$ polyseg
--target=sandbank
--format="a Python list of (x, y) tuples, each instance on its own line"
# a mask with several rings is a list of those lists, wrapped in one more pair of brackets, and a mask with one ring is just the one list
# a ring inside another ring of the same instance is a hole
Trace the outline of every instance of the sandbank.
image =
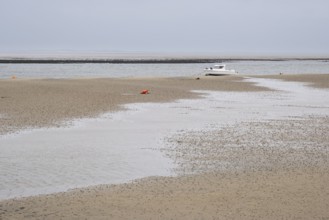
[[(329, 81), (328, 83), (329, 78), (329, 74), (297, 74), (299, 75), (293, 74), (284, 74), (280, 75), (275, 75), (261, 76), (261, 78), (278, 79), (284, 80), (288, 81), (299, 82), (307, 83), (316, 88), (329, 88)], [(260, 76), (256, 76), (254, 77), (258, 77)]]
[[(63, 125), (63, 122), (75, 118), (94, 117), (106, 112), (119, 110), (123, 110), (121, 105), (129, 103), (150, 102), (168, 102), (185, 98), (198, 98), (197, 94), (191, 92), (190, 90), (242, 91), (257, 91), (266, 90), (266, 88), (256, 87), (250, 83), (242, 82), (242, 77), (224, 77), (220, 78), (208, 77), (201, 77), (200, 80), (186, 78), (135, 78), (113, 79), (109, 78), (99, 79), (28, 79), (0, 80), (0, 134), (10, 133), (19, 130), (29, 128), (50, 127)], [(140, 92), (145, 89), (149, 90), (150, 94), (141, 96)]]
[[(184, 132), (170, 139), (171, 146), (162, 151), (180, 164), (177, 172), (182, 174), (177, 177), (150, 177), (125, 184), (100, 186), (73, 190), (69, 192), (0, 201), (0, 217), (4, 219), (115, 219), (287, 219), (329, 219), (329, 191), (328, 182), (329, 178), (328, 125), (328, 117), (319, 117), (315, 116), (286, 121), (281, 120), (241, 123), (235, 126), (204, 133)], [(27, 127), (60, 126), (65, 120), (80, 117), (94, 117), (103, 112), (120, 110), (120, 104), (139, 102), (168, 102), (183, 98), (199, 98), (189, 90), (205, 90), (251, 92), (269, 91), (269, 89), (245, 82), (241, 77), (202, 77), (198, 80), (193, 78), (131, 79), (82, 79), (60, 80), (0, 80), (0, 101), (6, 103), (0, 106), (0, 114), (6, 116), (0, 118), (2, 135)], [(329, 75), (295, 76), (284, 76), (269, 77), (294, 81), (313, 83), (319, 88), (329, 88)], [(218, 169), (224, 160), (237, 162), (225, 170)], [(150, 89), (150, 95), (139, 95), (141, 89)]]

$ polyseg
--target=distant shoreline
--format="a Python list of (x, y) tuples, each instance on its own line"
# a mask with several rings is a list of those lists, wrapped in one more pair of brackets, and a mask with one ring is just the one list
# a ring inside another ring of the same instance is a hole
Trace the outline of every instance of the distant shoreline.
[(308, 60), (329, 62), (329, 58), (183, 58), (149, 59), (140, 58), (126, 59), (67, 59), (69, 58), (63, 59), (42, 59), (36, 58), (38, 59), (24, 58), (0, 58), (0, 63), (15, 64), (67, 64), (90, 63), (98, 63), (121, 64), (178, 64), (201, 63), (219, 63), (223, 62), (246, 61), (308, 61)]

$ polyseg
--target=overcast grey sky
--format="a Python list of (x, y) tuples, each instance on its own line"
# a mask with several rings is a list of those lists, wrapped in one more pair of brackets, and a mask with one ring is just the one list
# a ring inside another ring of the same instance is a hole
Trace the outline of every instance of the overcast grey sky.
[(63, 51), (67, 50), (80, 51), (132, 52), (201, 53), (211, 53), (227, 55), (274, 55), (329, 55), (329, 0), (164, 0), (160, 1), (156, 0), (0, 0), (0, 52), (21, 51)]

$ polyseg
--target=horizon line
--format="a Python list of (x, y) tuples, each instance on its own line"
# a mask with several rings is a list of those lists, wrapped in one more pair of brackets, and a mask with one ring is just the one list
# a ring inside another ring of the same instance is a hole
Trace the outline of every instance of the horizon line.
[(298, 61), (315, 60), (324, 61), (329, 62), (329, 57), (302, 57), (304, 58), (292, 57), (286, 58), (284, 57), (280, 58), (276, 57), (268, 58), (270, 57), (258, 58), (260, 57), (230, 58), (221, 57), (213, 58), (205, 58), (201, 57), (189, 58), (174, 58), (176, 57), (168, 58), (120, 58), (91, 58), (91, 57), (83, 59), (79, 58), (42, 58), (25, 58), (12, 57), (8, 58), (0, 58), (0, 63), (7, 64), (5, 63), (28, 64), (62, 64), (95, 63), (123, 64), (169, 64), (208, 63), (217, 63), (239, 61)]

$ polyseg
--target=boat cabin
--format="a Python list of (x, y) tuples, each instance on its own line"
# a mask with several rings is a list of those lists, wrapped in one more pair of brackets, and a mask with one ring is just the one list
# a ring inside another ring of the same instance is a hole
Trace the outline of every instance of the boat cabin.
[(223, 70), (225, 69), (225, 64), (222, 64), (218, 65), (214, 65), (213, 69), (214, 67), (214, 69)]

